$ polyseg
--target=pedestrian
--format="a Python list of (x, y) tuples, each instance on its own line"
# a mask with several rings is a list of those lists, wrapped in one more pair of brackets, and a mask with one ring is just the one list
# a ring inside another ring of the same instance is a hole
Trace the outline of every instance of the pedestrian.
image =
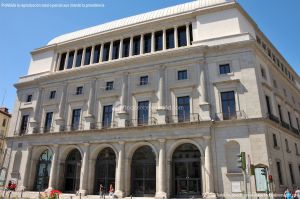
[(294, 198), (296, 199), (300, 199), (300, 190), (298, 186), (297, 189), (295, 191)]
[(285, 199), (293, 199), (293, 196), (291, 191), (287, 188), (285, 192), (284, 191), (284, 195)]
[(114, 189), (112, 184), (110, 184), (109, 191), (109, 195), (112, 199), (114, 193)]
[(102, 184), (100, 184), (99, 188), (99, 192), (100, 198), (103, 198), (104, 192), (104, 188)]

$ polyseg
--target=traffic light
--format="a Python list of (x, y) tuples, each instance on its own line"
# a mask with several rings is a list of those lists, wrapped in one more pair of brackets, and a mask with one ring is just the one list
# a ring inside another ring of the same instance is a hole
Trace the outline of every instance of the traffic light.
[(261, 175), (267, 176), (267, 172), (266, 168), (262, 168), (261, 171)]
[(246, 169), (246, 156), (245, 152), (241, 152), (241, 153), (237, 155), (238, 159), (237, 161), (238, 163), (238, 167), (242, 169), (244, 172)]

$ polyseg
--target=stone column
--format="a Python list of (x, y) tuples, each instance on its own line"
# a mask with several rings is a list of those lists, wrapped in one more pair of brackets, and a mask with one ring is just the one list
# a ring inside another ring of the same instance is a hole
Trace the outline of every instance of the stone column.
[(116, 190), (115, 195), (119, 198), (123, 198), (124, 196), (125, 174), (124, 168), (124, 164), (125, 158), (124, 160), (125, 154), (125, 142), (121, 141), (119, 143), (118, 160), (116, 174), (116, 183), (115, 188)]
[(99, 63), (103, 61), (103, 55), (104, 43), (102, 43), (100, 47), (100, 52)]
[(91, 51), (90, 65), (93, 64), (94, 56), (95, 47), (93, 44)]
[(113, 50), (113, 41), (110, 42), (109, 56), (109, 60), (112, 60)]
[(186, 34), (187, 42), (187, 46), (190, 46), (191, 41), (189, 27), (190, 23), (186, 23)]
[(151, 38), (151, 51), (152, 53), (155, 52), (155, 31), (152, 31)]
[(206, 142), (205, 155), (205, 166), (204, 164), (205, 172), (205, 191), (204, 195), (207, 196), (204, 198), (216, 198), (216, 194), (214, 192), (214, 177), (212, 171), (212, 164), (211, 147), (211, 137), (205, 137)]
[(178, 48), (178, 37), (177, 26), (174, 26), (174, 40), (175, 48)]
[(82, 67), (84, 64), (86, 51), (86, 47), (84, 47), (83, 50), (81, 64)]
[(28, 151), (26, 163), (26, 167), (23, 181), (22, 185), (20, 187), (16, 188), (21, 191), (22, 190), (27, 191), (29, 189), (30, 183), (30, 178), (31, 180), (30, 176), (32, 163), (32, 151), (33, 147), (32, 146), (28, 146), (27, 151)]
[(85, 122), (84, 129), (87, 130), (91, 129), (91, 125), (93, 125), (94, 121), (94, 115), (93, 111), (94, 107), (94, 101), (95, 89), (96, 79), (92, 79), (94, 80), (91, 80), (91, 87), (89, 91), (88, 107), (88, 111), (86, 116), (85, 117)]
[(56, 71), (59, 71), (59, 68), (61, 60), (61, 53), (59, 53), (58, 58), (56, 65)]
[(54, 145), (54, 152), (52, 157), (51, 168), (50, 172), (49, 183), (47, 191), (49, 191), (49, 192), (54, 189), (56, 188), (56, 184), (57, 168), (59, 152), (59, 145)]
[(119, 59), (122, 58), (123, 54), (123, 38), (121, 38), (120, 41), (119, 54)]
[(78, 51), (76, 48), (75, 51), (73, 61), (72, 68), (75, 68), (76, 66), (76, 60)]
[(55, 131), (58, 132), (64, 130), (65, 121), (64, 118), (65, 109), (65, 105), (67, 94), (67, 90), (68, 84), (65, 84), (63, 87), (62, 93), (59, 105), (59, 111), (58, 118), (56, 120), (56, 124), (57, 124)]
[(64, 70), (68, 69), (67, 68), (67, 65), (69, 57), (69, 50), (66, 55), (64, 66)]
[(140, 54), (143, 54), (144, 52), (144, 34), (141, 34), (140, 43)]
[(207, 100), (207, 96), (206, 81), (206, 76), (205, 71), (206, 63), (203, 63), (198, 65), (200, 74), (200, 97), (199, 101), (200, 111), (200, 119), (203, 120), (211, 120), (210, 113), (210, 105)]
[(121, 109), (119, 113), (118, 112), (119, 118), (119, 127), (124, 127), (126, 126), (126, 122), (128, 114), (126, 109), (127, 104), (128, 86), (128, 73), (124, 73), (122, 79), (122, 83), (121, 100), (120, 98), (121, 104)]
[(133, 55), (133, 36), (130, 37), (130, 42), (129, 53), (129, 57)]
[(94, 188), (95, 172), (95, 168), (96, 160), (92, 159), (90, 159), (89, 162), (89, 167), (88, 182), (88, 188), (87, 192), (90, 194), (92, 194), (94, 192)]
[(167, 194), (166, 193), (166, 186), (167, 182), (166, 177), (166, 168), (165, 145), (165, 139), (159, 139), (160, 146), (159, 155), (159, 159), (158, 172), (159, 178), (156, 179), (156, 181), (158, 185), (157, 187), (158, 189), (156, 192), (155, 198), (162, 198), (160, 199), (166, 198)]
[(163, 40), (162, 38), (163, 42), (163, 50), (166, 50), (166, 30), (164, 27), (163, 32)]
[(166, 93), (164, 92), (165, 86), (165, 66), (161, 65), (159, 69), (159, 88), (158, 93), (159, 103), (159, 107), (157, 109), (157, 115), (158, 123), (161, 124), (165, 124), (166, 120), (166, 111), (164, 94)]
[(88, 186), (88, 169), (89, 151), (90, 147), (89, 143), (85, 143), (84, 146), (83, 156), (81, 168), (80, 179), (80, 184), (79, 191), (82, 195), (86, 195)]
[(39, 88), (37, 92), (37, 96), (36, 100), (35, 105), (34, 115), (32, 119), (29, 123), (29, 134), (36, 133), (37, 133), (39, 129), (37, 129), (41, 126), (39, 126), (40, 118), (40, 114), (39, 116), (40, 111), (40, 107), (42, 94), (43, 89), (41, 88)]

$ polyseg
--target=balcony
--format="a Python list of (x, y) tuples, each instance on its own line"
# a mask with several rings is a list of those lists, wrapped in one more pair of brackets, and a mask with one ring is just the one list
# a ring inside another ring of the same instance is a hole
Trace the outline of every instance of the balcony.
[(282, 120), (281, 120), (277, 117), (274, 115), (270, 113), (268, 113), (267, 116), (267, 118), (276, 123), (279, 124), (286, 129), (289, 130), (298, 135), (300, 135), (300, 131), (287, 123)]
[(81, 124), (72, 124), (74, 125), (69, 125), (63, 126), (61, 127), (61, 131), (66, 131), (64, 132), (73, 131), (79, 131), (83, 130), (83, 125)]
[(151, 118), (144, 118), (134, 119), (130, 119), (126, 120), (126, 127), (129, 127), (144, 126), (157, 125), (158, 123), (157, 119), (153, 117), (149, 117)]
[(96, 130), (105, 129), (114, 128), (118, 127), (118, 123), (114, 121), (109, 121), (105, 122), (99, 122), (91, 124), (91, 125), (90, 129), (92, 130)]
[(232, 120), (236, 120), (247, 119), (247, 116), (245, 112), (243, 111), (237, 111), (233, 112), (228, 112), (216, 113), (215, 116), (215, 120), (217, 121)]
[(54, 127), (52, 126), (47, 127), (35, 128), (33, 130), (33, 133), (45, 133), (54, 132)]
[(197, 113), (193, 113), (191, 114), (174, 115), (172, 115), (166, 116), (166, 122), (167, 124), (174, 123), (181, 123), (196, 122), (200, 122), (200, 115)]
[(279, 118), (277, 117), (271, 113), (269, 113), (268, 116), (269, 119), (279, 124), (280, 122)]

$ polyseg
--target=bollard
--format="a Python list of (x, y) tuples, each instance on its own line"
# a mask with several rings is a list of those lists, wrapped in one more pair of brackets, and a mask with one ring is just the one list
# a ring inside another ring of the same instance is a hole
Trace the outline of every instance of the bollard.
[(38, 192), (38, 198), (40, 199), (40, 192)]
[(9, 199), (10, 199), (11, 195), (12, 192), (9, 192)]
[(70, 196), (70, 199), (74, 198), (71, 196)]
[(23, 190), (21, 190), (21, 198), (23, 198)]
[(79, 198), (81, 199), (81, 193), (79, 193)]
[(105, 199), (105, 193), (104, 195), (104, 199)]
[(131, 198), (132, 199), (132, 195), (130, 196)]

